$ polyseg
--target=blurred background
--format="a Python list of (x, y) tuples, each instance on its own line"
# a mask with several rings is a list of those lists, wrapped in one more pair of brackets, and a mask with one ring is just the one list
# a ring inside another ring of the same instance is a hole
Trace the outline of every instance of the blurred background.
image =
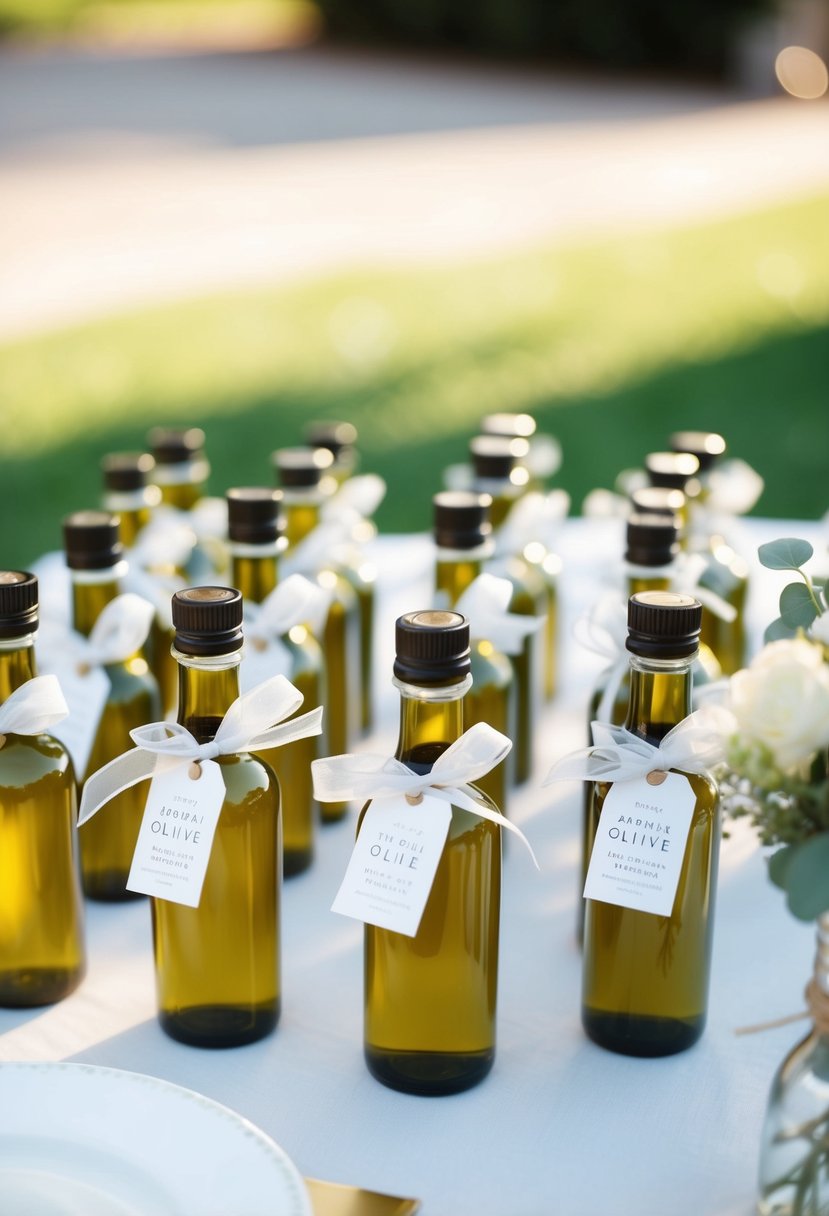
[(304, 424), (317, 417), (348, 419), (358, 427), (362, 467), (385, 475), (390, 487), (377, 522), (390, 532), (426, 529), (443, 466), (462, 460), (482, 414), (526, 410), (560, 440), (565, 458), (556, 481), (580, 501), (682, 428), (716, 429), (767, 481), (757, 514), (816, 519), (829, 507), (829, 0), (273, 0), (0, 0), (0, 498), (5, 526), (3, 566), (24, 565), (60, 543), (60, 518), (100, 500), (100, 458), (109, 451), (141, 448), (151, 424), (196, 424), (206, 431), (213, 494), (233, 484), (271, 484), (270, 451), (300, 441)]

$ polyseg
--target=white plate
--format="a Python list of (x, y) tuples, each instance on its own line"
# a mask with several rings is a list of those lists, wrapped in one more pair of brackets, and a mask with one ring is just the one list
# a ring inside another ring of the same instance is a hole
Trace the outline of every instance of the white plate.
[(5, 1216), (311, 1216), (310, 1203), (302, 1179), (284, 1152), (254, 1125), (223, 1106), (199, 1094), (150, 1076), (81, 1064), (4, 1064), (0, 1065), (0, 1212)]

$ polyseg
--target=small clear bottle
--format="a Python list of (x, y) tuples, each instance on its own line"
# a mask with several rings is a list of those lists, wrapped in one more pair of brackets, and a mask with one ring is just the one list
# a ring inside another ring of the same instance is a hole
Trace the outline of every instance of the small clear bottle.
[[(484, 562), (492, 553), (491, 528), (488, 517), (490, 501), (488, 496), (465, 491), (443, 491), (433, 496), (434, 538), (436, 549), (436, 589), (440, 607), (454, 608), (459, 598), (482, 572)], [(464, 716), (466, 728), (483, 721), (512, 739), (515, 732), (514, 678), (510, 659), (494, 647), (491, 640), (477, 637), (474, 622), (470, 622), (471, 640), (470, 654), (472, 687), (465, 700)], [(479, 786), (507, 815), (510, 778), (508, 757), (477, 782)]]
[[(547, 608), (547, 590), (538, 570), (521, 554), (498, 552), (498, 531), (518, 497), (525, 492), (528, 480), (527, 470), (519, 463), (529, 448), (524, 439), (506, 439), (493, 436), (479, 436), (470, 442), (470, 453), (474, 474), (474, 492), (488, 494), (491, 498), (490, 518), (495, 534), (497, 555), (486, 565), (489, 572), (509, 579), (513, 586), (513, 597), (508, 608), (513, 613), (544, 618)], [(537, 708), (541, 701), (542, 664), (540, 660), (540, 643), (537, 635), (531, 633), (525, 640), (520, 654), (511, 657), (516, 686), (516, 713), (514, 743), (514, 773), (517, 784), (526, 781), (532, 772), (534, 757), (533, 740)]]
[[(359, 734), (361, 710), (360, 614), (357, 596), (349, 582), (339, 571), (328, 554), (320, 562), (314, 561), (314, 569), (300, 569), (300, 573), (317, 580), (333, 597), (323, 634), (319, 640), (322, 646), (326, 676), (326, 748), (330, 754), (346, 753)], [(334, 460), (326, 449), (291, 448), (274, 451), (272, 459), (281, 486), (287, 543), (286, 558), (320, 523), (320, 509), (327, 492), (322, 480)], [(321, 809), (322, 823), (341, 820), (347, 811), (347, 803), (325, 803)]]
[[(89, 635), (102, 609), (122, 592), (121, 582), (127, 571), (120, 540), (118, 516), (98, 511), (81, 511), (67, 517), (63, 525), (66, 559), (72, 581), (72, 624), (79, 633)], [(114, 797), (105, 811), (79, 828), (82, 877), (85, 894), (94, 899), (117, 901), (138, 898), (125, 888), (145, 804), (145, 791), (135, 785)], [(105, 666), (110, 688), (89, 757), (87, 773), (78, 774), (78, 782), (133, 746), (129, 731), (159, 718), (161, 707), (157, 684), (141, 652), (121, 662)]]
[[(261, 604), (278, 585), (278, 555), (280, 548), (280, 491), (261, 487), (233, 488), (227, 492), (229, 548), (232, 580), (247, 603)], [(310, 764), (318, 754), (318, 739), (313, 736), (256, 754), (274, 769), (279, 779), (282, 801), (283, 845), (283, 876), (299, 874), (311, 865), (314, 851), (314, 805)], [(303, 695), (303, 703), (297, 714), (312, 710), (323, 703), (323, 658), (321, 648), (306, 625), (298, 624), (282, 637), (281, 643), (290, 657), (290, 671), (283, 672)], [(249, 639), (247, 645), (255, 645), (258, 639)]]
[[(217, 757), (226, 790), (197, 909), (157, 898), (151, 898), (159, 1022), (166, 1033), (178, 1041), (201, 1047), (229, 1047), (253, 1042), (269, 1034), (277, 1025), (281, 1002), (280, 965), (281, 826), (279, 785), (272, 769), (259, 758), (247, 753)], [(181, 590), (174, 595), (175, 654), (180, 674), (178, 721), (202, 744), (213, 739), (226, 712), (239, 695), (238, 666), (241, 659), (243, 602), (237, 589), (204, 587)]]
[(670, 448), (680, 453), (693, 455), (699, 462), (699, 493), (691, 505), (688, 544), (689, 552), (699, 554), (705, 559), (706, 565), (699, 584), (717, 594), (735, 609), (736, 617), (730, 623), (707, 612), (703, 617), (702, 638), (716, 655), (725, 675), (731, 676), (744, 665), (746, 650), (745, 614), (748, 586), (748, 564), (732, 547), (723, 533), (721, 521), (712, 516), (708, 508), (710, 475), (727, 449), (722, 435), (711, 432), (682, 431), (670, 436)]
[[(86, 963), (77, 835), (77, 792), (72, 761), (62, 744), (46, 732), (37, 735), (9, 734), (0, 735), (0, 1007), (30, 1007), (53, 1003), (71, 994), (84, 976)], [(34, 640), (38, 625), (38, 580), (28, 572), (4, 571), (0, 573), (0, 703), (36, 676)]]
[[(719, 796), (714, 782), (706, 775), (684, 773), (696, 797), (671, 914), (663, 916), (592, 899), (586, 901), (584, 940), (582, 1019), (586, 1033), (594, 1042), (610, 1050), (634, 1056), (663, 1056), (687, 1049), (700, 1038), (706, 1021), (720, 829)], [(691, 596), (652, 591), (635, 594), (629, 601), (627, 649), (630, 653), (631, 680), (626, 729), (655, 746), (691, 712), (692, 666), (699, 638), (702, 606)], [(612, 783), (596, 783), (596, 812), (600, 817)]]
[(205, 494), (210, 468), (204, 452), (205, 438), (204, 431), (197, 427), (183, 428), (156, 427), (149, 432), (147, 439), (155, 463), (154, 482), (160, 491), (162, 504), (183, 511), (191, 510)]
[[(468, 1089), (483, 1080), (492, 1067), (495, 1053), (496, 1012), (501, 874), (501, 843), (499, 826), (453, 805), (448, 836), (417, 934), (412, 938), (370, 925), (365, 926), (365, 1058), (372, 1076), (391, 1088), (422, 1095), (445, 1095)], [(469, 636), (467, 620), (453, 611), (408, 612), (396, 622), (395, 683), (401, 694), (400, 734), (395, 756), (418, 774), (428, 773), (439, 756), (463, 733), (463, 697), (469, 686)]]

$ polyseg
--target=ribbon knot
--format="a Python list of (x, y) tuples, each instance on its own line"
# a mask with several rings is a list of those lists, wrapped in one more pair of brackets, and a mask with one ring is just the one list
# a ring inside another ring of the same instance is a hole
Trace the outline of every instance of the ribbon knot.
[(469, 620), (472, 641), (489, 641), (498, 651), (508, 655), (520, 655), (526, 636), (539, 630), (544, 618), (509, 613), (508, 607), (513, 595), (513, 587), (511, 581), (484, 572), (475, 579), (457, 601), (454, 609)]
[(5, 735), (12, 734), (34, 736), (47, 731), (66, 717), (69, 711), (56, 675), (49, 674), (32, 678), (14, 690), (0, 707), (0, 733), (5, 743)]
[(50, 621), (42, 631), (40, 652), (45, 666), (59, 667), (68, 661), (80, 674), (85, 674), (94, 668), (124, 662), (140, 650), (147, 638), (155, 613), (153, 605), (137, 594), (127, 592), (116, 597), (106, 605), (99, 615), (88, 637)]

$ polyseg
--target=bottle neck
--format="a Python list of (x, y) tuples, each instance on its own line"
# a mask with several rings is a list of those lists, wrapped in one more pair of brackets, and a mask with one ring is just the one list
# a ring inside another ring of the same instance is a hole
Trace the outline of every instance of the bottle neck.
[(482, 561), (479, 557), (446, 559), (442, 555), (446, 552), (438, 547), (436, 569), (436, 590), (443, 593), (448, 600), (449, 606), (454, 606), (470, 585), (482, 572)]
[(126, 571), (126, 562), (121, 562), (117, 566), (99, 571), (72, 571), (72, 621), (74, 629), (85, 636), (89, 635), (103, 609), (122, 592), (121, 579)]
[(184, 726), (201, 744), (213, 739), (229, 707), (239, 697), (239, 681), (238, 672), (242, 651), (208, 657), (186, 655), (174, 649), (173, 654), (178, 664), (178, 723)]
[(320, 511), (321, 495), (304, 497), (300, 496), (294, 498), (294, 494), (286, 491), (283, 498), (283, 511), (285, 523), (284, 535), (289, 550), (293, 548), (318, 526), (320, 520)]
[(463, 732), (463, 698), (471, 683), (471, 676), (466, 676), (460, 682), (436, 687), (425, 687), (394, 681), (401, 693), (399, 738), (395, 756), (419, 773), (429, 772), (437, 759)]
[(241, 592), (244, 600), (258, 604), (262, 603), (278, 584), (278, 566), (276, 553), (273, 546), (263, 546), (261, 552), (257, 553), (254, 546), (237, 547), (231, 546), (231, 584)]
[(656, 744), (676, 725), (690, 714), (692, 685), (691, 667), (697, 653), (684, 658), (659, 660), (630, 655), (630, 689), (627, 718), (625, 724), (627, 730)]
[(19, 687), (35, 677), (36, 673), (34, 645), (34, 634), (29, 634), (24, 637), (0, 641), (0, 703), (4, 702)]

